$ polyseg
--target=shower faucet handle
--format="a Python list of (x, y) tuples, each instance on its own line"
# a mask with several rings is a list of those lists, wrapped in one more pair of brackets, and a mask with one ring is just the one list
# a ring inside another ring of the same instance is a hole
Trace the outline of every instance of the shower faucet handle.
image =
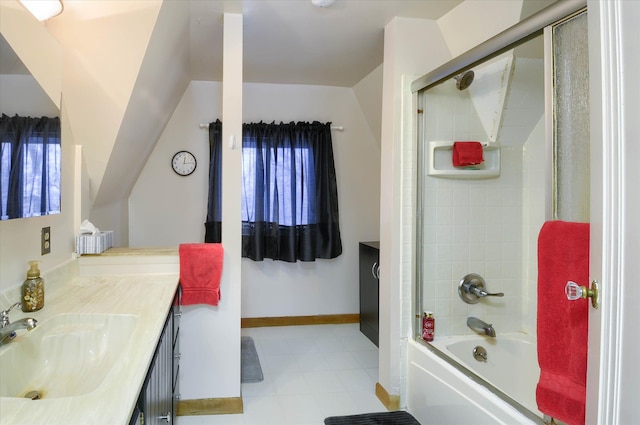
[(488, 296), (499, 297), (503, 297), (504, 293), (501, 292), (497, 293), (490, 293), (485, 288), (486, 285), (484, 280), (480, 275), (473, 273), (465, 275), (458, 285), (458, 293), (460, 297), (465, 303), (472, 304), (478, 303), (480, 299)]
[(473, 285), (468, 289), (472, 292), (477, 296), (481, 298), (484, 297), (490, 296), (503, 297), (505, 293), (499, 292), (501, 293), (490, 293), (488, 292), (483, 288)]

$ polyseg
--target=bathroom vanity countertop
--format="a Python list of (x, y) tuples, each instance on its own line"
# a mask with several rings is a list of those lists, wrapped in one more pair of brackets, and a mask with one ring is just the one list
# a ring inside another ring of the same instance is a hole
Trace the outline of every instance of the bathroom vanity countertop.
[(165, 255), (169, 255), (178, 256), (178, 248), (174, 247), (128, 247), (124, 248), (120, 247), (113, 247), (103, 252), (100, 256), (148, 256)]
[[(159, 340), (178, 285), (178, 273), (145, 274), (93, 276), (76, 277), (63, 288), (57, 290), (46, 299), (44, 309), (34, 313), (12, 312), (12, 321), (24, 317), (34, 317), (40, 325), (55, 315), (69, 313), (92, 314), (116, 314), (133, 315), (137, 317), (131, 336), (123, 346), (113, 367), (100, 386), (91, 392), (77, 396), (46, 399), (46, 395), (40, 400), (0, 397), (0, 424), (5, 425), (23, 425), (44, 424), (53, 425), (128, 424)], [(27, 332), (21, 331), (13, 341), (0, 348), (0, 352), (15, 344), (20, 344), (22, 339), (30, 337)]]

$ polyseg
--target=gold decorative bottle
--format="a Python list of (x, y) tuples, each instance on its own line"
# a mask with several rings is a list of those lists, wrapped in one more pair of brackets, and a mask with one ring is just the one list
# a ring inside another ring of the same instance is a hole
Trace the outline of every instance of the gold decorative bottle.
[(40, 271), (38, 267), (38, 261), (29, 261), (30, 268), (27, 273), (27, 277), (22, 286), (22, 311), (27, 312), (33, 312), (42, 309), (44, 305), (44, 281), (40, 276)]

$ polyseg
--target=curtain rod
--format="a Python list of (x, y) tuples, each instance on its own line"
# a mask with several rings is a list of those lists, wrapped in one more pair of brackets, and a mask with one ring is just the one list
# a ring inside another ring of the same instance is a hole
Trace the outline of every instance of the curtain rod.
[[(344, 126), (331, 126), (331, 130), (342, 131), (344, 131)], [(199, 126), (201, 128), (209, 128), (209, 124), (205, 123), (200, 123)]]

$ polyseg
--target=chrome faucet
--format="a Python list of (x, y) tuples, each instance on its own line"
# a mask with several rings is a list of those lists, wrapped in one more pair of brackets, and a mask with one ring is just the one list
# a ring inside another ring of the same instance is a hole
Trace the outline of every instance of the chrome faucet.
[(0, 312), (0, 346), (9, 342), (16, 337), (16, 330), (25, 329), (29, 331), (35, 328), (37, 324), (36, 320), (32, 318), (26, 318), (20, 319), (15, 322), (11, 323), (9, 319), (9, 314), (15, 307), (21, 308), (21, 303), (16, 303), (7, 310)]
[(475, 317), (468, 317), (467, 322), (467, 326), (475, 332), (483, 334), (489, 337), (496, 337), (496, 333), (492, 325), (485, 322)]

